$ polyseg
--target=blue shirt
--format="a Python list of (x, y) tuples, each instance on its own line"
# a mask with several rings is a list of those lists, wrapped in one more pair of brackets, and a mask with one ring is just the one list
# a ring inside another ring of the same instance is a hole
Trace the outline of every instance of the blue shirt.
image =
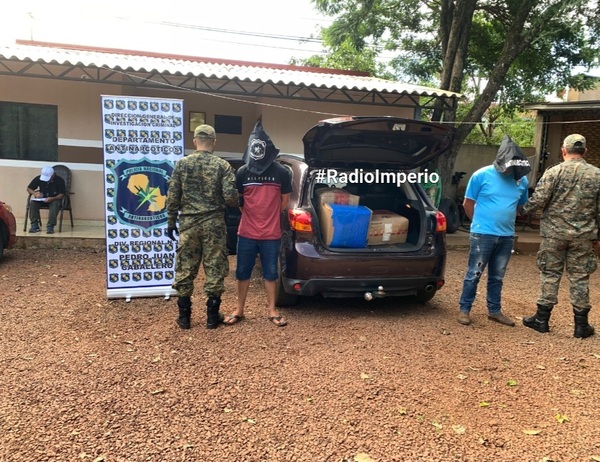
[(472, 233), (486, 234), (498, 236), (513, 236), (515, 232), (516, 209), (518, 205), (524, 205), (528, 199), (528, 177), (524, 177), (516, 182), (513, 175), (504, 175), (496, 171), (493, 165), (489, 165), (478, 170), (470, 177), (464, 197), (475, 201), (474, 213), (470, 229)]

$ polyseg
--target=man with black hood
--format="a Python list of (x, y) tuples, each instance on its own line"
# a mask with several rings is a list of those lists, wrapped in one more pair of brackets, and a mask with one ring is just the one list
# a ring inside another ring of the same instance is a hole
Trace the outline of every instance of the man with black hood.
[(237, 188), (240, 195), (240, 208), (242, 212), (238, 233), (236, 277), (238, 281), (238, 302), (236, 311), (225, 318), (224, 323), (231, 325), (244, 319), (244, 308), (252, 273), (257, 255), (260, 256), (267, 301), (268, 319), (280, 328), (287, 324), (286, 318), (279, 314), (275, 306), (276, 282), (278, 278), (278, 265), (281, 234), (281, 213), (287, 205), (292, 191), (291, 171), (275, 161), (279, 151), (264, 130), (259, 120), (250, 136), (244, 156), (245, 165), (240, 168), (236, 175)]
[(470, 313), (476, 294), (479, 281), (484, 270), (488, 266), (487, 296), (488, 319), (509, 326), (514, 326), (515, 322), (501, 312), (501, 292), (505, 273), (513, 249), (517, 208), (528, 201), (528, 180), (526, 176), (531, 170), (529, 163), (520, 148), (506, 135), (501, 143), (494, 164), (478, 169), (471, 177), (468, 183), (463, 204), (466, 214), (471, 220), (470, 248), (468, 266), (464, 279), (462, 293), (460, 298), (458, 322), (464, 325), (471, 324)]

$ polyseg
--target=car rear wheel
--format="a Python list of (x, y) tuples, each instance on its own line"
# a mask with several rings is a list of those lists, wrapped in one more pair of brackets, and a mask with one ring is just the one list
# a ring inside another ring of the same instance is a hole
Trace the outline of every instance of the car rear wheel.
[(439, 207), (439, 211), (443, 213), (446, 218), (447, 226), (447, 233), (451, 234), (455, 232), (459, 229), (460, 223), (460, 216), (458, 207), (455, 201), (448, 198), (444, 198), (441, 202)]
[(278, 269), (278, 274), (279, 274), (276, 286), (275, 306), (289, 306), (297, 304), (299, 296), (294, 294), (290, 294), (285, 291), (283, 284), (283, 274), (281, 270), (281, 262), (279, 262)]
[(418, 291), (415, 297), (416, 301), (419, 303), (425, 303), (429, 301), (435, 296), (436, 292), (436, 290), (432, 290), (428, 292), (424, 290), (419, 290), (421, 291)]
[(280, 274), (278, 281), (277, 280), (275, 306), (289, 306), (297, 304), (299, 296), (297, 295), (289, 294), (284, 290), (282, 281), (282, 277)]

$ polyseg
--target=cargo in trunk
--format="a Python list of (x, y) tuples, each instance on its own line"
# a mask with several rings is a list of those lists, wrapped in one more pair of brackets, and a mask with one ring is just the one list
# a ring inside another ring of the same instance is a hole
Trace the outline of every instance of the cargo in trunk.
[(352, 248), (365, 248), (367, 245), (367, 237), (371, 215), (371, 210), (364, 206), (336, 204), (323, 204), (321, 216), (321, 227), (325, 244), (331, 247)]
[(368, 232), (368, 236), (367, 245), (372, 246), (374, 245), (399, 244), (406, 242), (409, 223), (409, 220), (405, 217), (387, 210), (373, 210)]

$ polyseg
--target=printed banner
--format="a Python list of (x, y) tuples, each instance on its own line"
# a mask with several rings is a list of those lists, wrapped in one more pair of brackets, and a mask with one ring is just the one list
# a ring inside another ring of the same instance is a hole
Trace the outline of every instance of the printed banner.
[(118, 96), (102, 96), (103, 134), (107, 263), (107, 298), (123, 298), (159, 296), (169, 297), (177, 294), (171, 287), (175, 273), (176, 242), (170, 240), (166, 234), (167, 221), (166, 204), (167, 187), (174, 165), (184, 154), (183, 100)]

